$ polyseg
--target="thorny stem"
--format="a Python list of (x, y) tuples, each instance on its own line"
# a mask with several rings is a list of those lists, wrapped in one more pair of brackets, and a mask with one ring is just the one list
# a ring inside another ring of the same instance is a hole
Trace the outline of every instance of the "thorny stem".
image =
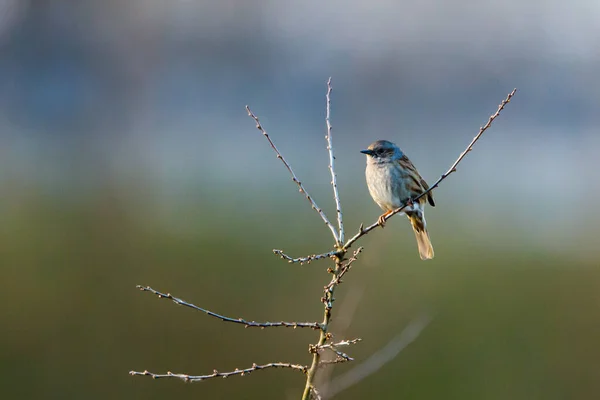
[(193, 376), (195, 375), (181, 374), (175, 374), (169, 371), (165, 374), (156, 374), (146, 370), (142, 372), (130, 371), (130, 375), (150, 376), (154, 379), (167, 378), (176, 378), (181, 379), (187, 382), (196, 382), (218, 377), (225, 378), (237, 375), (242, 376), (247, 375), (254, 371), (272, 368), (285, 368), (297, 370), (306, 373), (307, 366), (304, 366), (296, 364), (277, 362), (262, 365), (254, 364), (250, 367), (245, 369), (239, 369), (237, 368), (233, 371), (225, 372), (221, 372), (214, 370), (212, 374)]
[(293, 258), (286, 254), (281, 250), (277, 249), (273, 249), (273, 253), (279, 256), (290, 263), (299, 263), (302, 265), (305, 263), (310, 263), (313, 261), (326, 258), (330, 258), (338, 253), (338, 251), (334, 250), (326, 253), (309, 255), (309, 256), (297, 258)]
[(224, 316), (200, 307), (173, 296), (169, 293), (162, 293), (148, 286), (137, 285), (136, 287), (142, 291), (150, 292), (156, 295), (160, 298), (168, 299), (172, 300), (176, 304), (191, 308), (195, 310), (200, 311), (208, 315), (222, 320), (223, 321), (243, 325), (246, 327), (257, 327), (261, 328), (278, 327), (304, 328), (321, 329), (321, 326), (316, 322), (287, 322), (283, 321), (275, 322), (262, 322), (250, 321), (240, 318), (233, 318)]
[(328, 330), (331, 318), (334, 299), (334, 293), (337, 286), (338, 275), (343, 267), (342, 261), (346, 252), (341, 251), (334, 257), (335, 267), (332, 271), (332, 278), (329, 284), (325, 287), (324, 294), (322, 301), (324, 304), (324, 314), (319, 339), (317, 343), (314, 347), (318, 350), (313, 351), (313, 360), (306, 374), (306, 381), (305, 388), (303, 393), (302, 400), (310, 400), (311, 396), (315, 389), (314, 386), (314, 381), (316, 373), (319, 368), (321, 355), (318, 349), (324, 346), (326, 341), (330, 336)]
[(336, 277), (326, 286), (326, 289), (331, 286), (337, 285), (341, 283), (342, 282), (341, 278), (346, 274), (351, 267), (353, 263), (357, 260), (358, 254), (362, 252), (363, 248), (364, 247), (359, 247), (358, 249), (354, 251), (353, 255), (346, 263), (342, 264), (342, 265), (338, 272)]
[(331, 176), (331, 183), (333, 188), (334, 198), (336, 205), (336, 209), (339, 231), (336, 247), (340, 248), (344, 242), (345, 236), (343, 221), (341, 202), (337, 184), (337, 180), (334, 163), (335, 158), (334, 156), (332, 138), (332, 127), (330, 122), (331, 106), (331, 91), (332, 93), (331, 76), (327, 81), (326, 104), (326, 119), (327, 133), (326, 137), (327, 141), (327, 148), (329, 155), (329, 168)]
[(356, 339), (347, 340), (343, 340), (339, 342), (328, 344), (325, 345), (321, 347), (322, 349), (335, 348), (335, 347), (348, 346), (356, 344), (363, 340), (360, 338), (354, 338)]

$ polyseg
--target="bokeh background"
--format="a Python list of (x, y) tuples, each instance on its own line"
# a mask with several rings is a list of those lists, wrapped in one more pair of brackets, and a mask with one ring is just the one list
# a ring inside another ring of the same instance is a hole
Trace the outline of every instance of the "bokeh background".
[[(270, 254), (275, 247), (297, 256), (329, 250), (330, 234), (302, 197), (243, 108), (248, 103), (320, 205), (334, 219), (325, 148), (325, 81), (332, 75), (334, 88), (332, 110), (339, 184), (349, 233), (380, 215), (364, 184), (364, 156), (357, 152), (377, 138), (398, 142), (430, 183), (446, 170), (509, 91), (517, 86), (518, 94), (457, 170), (435, 193), (438, 207), (426, 211), (437, 258), (426, 263), (419, 260), (412, 231), (402, 216), (362, 239), (365, 251), (338, 292), (333, 330), (337, 338), (363, 337), (363, 342), (349, 350), (359, 364), (399, 334), (409, 322), (426, 311), (435, 318), (415, 342), (377, 372), (336, 396), (345, 399), (596, 399), (600, 394), (600, 315), (598, 134), (600, 101), (600, 3), (596, 1), (403, 1), (143, 0), (65, 1), (1, 0), (0, 13), (0, 385), (3, 398), (40, 399), (198, 399), (299, 399), (304, 377), (290, 370), (269, 370), (244, 377), (193, 384), (128, 376), (129, 369), (201, 374), (274, 361), (309, 362), (308, 344), (316, 340), (316, 332), (301, 330), (254, 330), (224, 323), (134, 289), (143, 283), (221, 313), (258, 320), (320, 321), (322, 286), (328, 281), (327, 262), (290, 266)], [(327, 371), (321, 381), (343, 374), (355, 365), (341, 365)]]

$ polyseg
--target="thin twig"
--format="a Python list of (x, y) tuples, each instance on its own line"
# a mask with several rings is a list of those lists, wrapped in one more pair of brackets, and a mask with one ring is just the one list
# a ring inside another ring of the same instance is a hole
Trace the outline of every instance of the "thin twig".
[(321, 218), (331, 231), (336, 243), (340, 242), (336, 229), (329, 220), (321, 208), (317, 205), (312, 196), (310, 196), (304, 186), (294, 173), (289, 163), (285, 159), (275, 145), (267, 133), (262, 126), (257, 116), (252, 112), (248, 106), (245, 106), (249, 116), (255, 121), (257, 129), (259, 130), (268, 141), (270, 145), (275, 152), (278, 159), (280, 159), (292, 177), (292, 179), (298, 186), (300, 192), (304, 194), (306, 198), (310, 203), (313, 209), (319, 214)]
[(355, 359), (340, 350), (336, 347), (343, 346), (347, 346), (355, 344), (361, 341), (363, 339), (358, 338), (356, 339), (348, 340), (344, 340), (336, 343), (332, 343), (324, 344), (320, 346), (309, 346), (309, 350), (313, 353), (317, 351), (328, 350), (332, 352), (338, 356), (338, 358), (342, 358), (348, 361), (352, 361)]
[(346, 360), (347, 361), (354, 361), (354, 358), (343, 352), (332, 347), (327, 348), (327, 349), (334, 353), (340, 358), (342, 358)]
[(323, 349), (328, 348), (333, 348), (342, 346), (346, 346), (353, 345), (358, 343), (363, 340), (360, 338), (357, 338), (349, 340), (344, 340), (334, 343), (326, 344), (320, 347), (321, 348)]
[(346, 274), (351, 267), (354, 262), (357, 261), (358, 254), (362, 253), (363, 247), (359, 247), (358, 249), (354, 251), (353, 255), (346, 263), (342, 264), (341, 268), (339, 272), (335, 277), (325, 288), (325, 290), (331, 289), (332, 286), (340, 284), (342, 282), (341, 278)]
[(337, 184), (337, 179), (334, 164), (335, 157), (334, 156), (332, 138), (332, 128), (330, 120), (331, 108), (331, 101), (330, 96), (332, 91), (331, 76), (327, 81), (326, 104), (326, 119), (327, 133), (326, 137), (327, 143), (327, 148), (329, 155), (329, 168), (332, 178), (331, 182), (333, 189), (334, 197), (336, 205), (336, 209), (339, 231), (337, 247), (341, 247), (344, 242), (345, 233), (344, 230), (341, 202)]
[[(434, 189), (451, 174), (456, 171), (457, 166), (471, 149), (477, 141), (482, 135), (491, 125), (495, 118), (499, 116), (501, 112), (515, 94), (517, 89), (515, 88), (501, 103), (494, 114), (490, 116), (486, 124), (480, 128), (479, 132), (472, 140), (464, 151), (460, 154), (458, 158), (446, 172), (428, 189), (415, 198), (411, 199), (409, 203), (418, 201), (421, 198), (425, 196)], [(345, 250), (349, 249), (356, 240), (381, 225), (377, 222), (365, 228), (361, 225), (358, 233), (347, 241), (343, 248)], [(387, 220), (396, 214), (401, 212), (406, 208), (408, 204), (406, 204), (401, 207), (388, 214), (384, 219)]]
[(220, 319), (226, 322), (230, 322), (243, 325), (246, 327), (257, 327), (261, 328), (276, 327), (307, 328), (322, 330), (322, 326), (316, 322), (287, 322), (283, 321), (277, 322), (262, 322), (250, 321), (240, 318), (232, 318), (221, 315), (197, 306), (175, 297), (168, 293), (162, 293), (148, 286), (143, 286), (139, 285), (135, 286), (142, 291), (150, 292), (156, 295), (160, 298), (169, 299), (173, 301), (174, 303), (191, 308), (195, 310), (203, 312), (210, 316)]
[(320, 360), (318, 366), (319, 367), (336, 364), (348, 362), (349, 360), (339, 356), (332, 360)]
[(142, 372), (130, 371), (130, 375), (150, 376), (154, 379), (167, 378), (176, 378), (181, 379), (187, 382), (196, 382), (218, 377), (225, 378), (236, 375), (243, 376), (251, 373), (255, 371), (271, 368), (287, 368), (301, 371), (301, 372), (306, 373), (308, 367), (296, 364), (276, 362), (262, 365), (253, 364), (252, 367), (241, 370), (236, 368), (234, 371), (224, 372), (219, 372), (215, 369), (212, 374), (195, 376), (186, 374), (175, 374), (169, 371), (165, 374), (158, 374), (152, 373), (146, 370)]
[(288, 261), (290, 263), (300, 263), (301, 265), (305, 263), (309, 263), (312, 261), (321, 259), (330, 258), (338, 253), (338, 251), (332, 251), (327, 253), (310, 255), (305, 257), (293, 258), (286, 254), (281, 250), (277, 249), (273, 249), (273, 253)]
[(398, 335), (391, 340), (388, 344), (368, 358), (367, 360), (349, 371), (333, 380), (327, 387), (322, 390), (324, 398), (330, 398), (364, 379), (378, 370), (385, 364), (392, 360), (404, 349), (418, 337), (423, 330), (431, 321), (430, 315), (422, 315), (414, 320)]

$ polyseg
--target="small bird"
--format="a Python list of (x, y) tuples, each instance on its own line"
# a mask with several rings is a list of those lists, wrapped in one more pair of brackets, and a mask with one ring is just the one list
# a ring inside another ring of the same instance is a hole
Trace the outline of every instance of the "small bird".
[(434, 258), (434, 251), (427, 231), (424, 210), (425, 203), (429, 202), (430, 206), (436, 206), (431, 192), (419, 199), (415, 204), (412, 199), (426, 191), (429, 187), (408, 158), (394, 143), (386, 140), (377, 140), (360, 152), (367, 155), (366, 178), (369, 191), (373, 199), (385, 212), (379, 218), (378, 222), (383, 227), (385, 223), (385, 217), (394, 210), (408, 204), (404, 212), (410, 221), (416, 236), (420, 258), (425, 260)]

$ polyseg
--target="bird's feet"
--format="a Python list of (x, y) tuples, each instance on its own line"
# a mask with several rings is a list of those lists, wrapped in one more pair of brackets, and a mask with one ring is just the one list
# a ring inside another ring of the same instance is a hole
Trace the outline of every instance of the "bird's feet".
[(378, 224), (383, 228), (385, 227), (386, 219), (387, 216), (393, 212), (391, 211), (386, 211), (385, 213), (381, 215), (378, 219)]

